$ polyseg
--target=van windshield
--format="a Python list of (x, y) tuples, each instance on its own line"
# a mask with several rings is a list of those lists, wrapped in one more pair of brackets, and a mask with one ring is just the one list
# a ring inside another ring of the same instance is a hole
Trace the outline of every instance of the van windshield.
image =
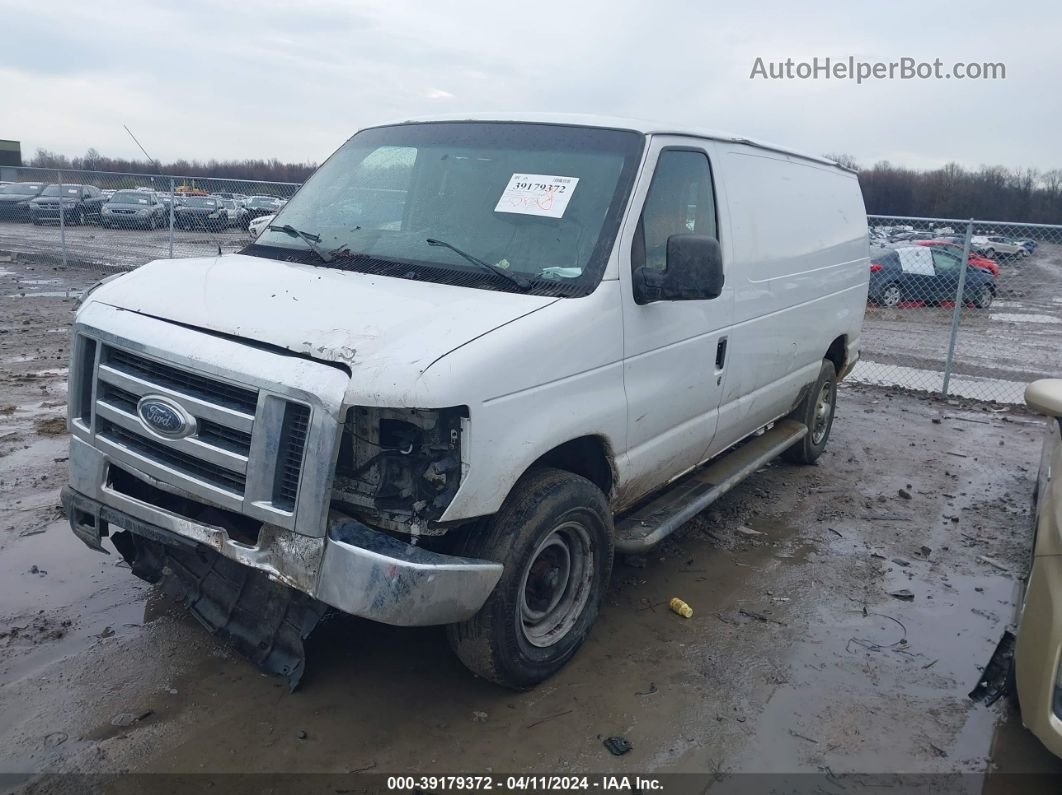
[(374, 128), (357, 133), (324, 164), (282, 210), (246, 253), (341, 269), (479, 288), (564, 296), (585, 295), (594, 289), (604, 271), (642, 152), (645, 137), (633, 131), (542, 124), (485, 122), (434, 122)]

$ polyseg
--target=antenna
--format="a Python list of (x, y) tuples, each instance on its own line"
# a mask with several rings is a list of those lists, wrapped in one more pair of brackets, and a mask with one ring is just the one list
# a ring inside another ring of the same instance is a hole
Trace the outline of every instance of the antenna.
[(138, 147), (145, 155), (152, 164), (153, 162), (158, 170), (160, 165), (159, 162), (150, 156), (132, 132), (127, 125), (123, 124), (123, 127)]

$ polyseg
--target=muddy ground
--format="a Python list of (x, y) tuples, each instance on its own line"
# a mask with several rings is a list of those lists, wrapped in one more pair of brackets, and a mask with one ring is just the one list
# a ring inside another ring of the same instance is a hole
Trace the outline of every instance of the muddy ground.
[[(736, 772), (968, 772), (1062, 770), (1020, 725), (1004, 699), (987, 708), (967, 697), (1011, 617), (1030, 540), (1029, 502), (1041, 440), (1041, 422), (1032, 416), (851, 386), (842, 389), (830, 448), (816, 467), (769, 465), (647, 557), (617, 563), (606, 606), (588, 644), (560, 675), (529, 693), (511, 693), (471, 677), (450, 653), (441, 630), (392, 628), (340, 617), (321, 626), (309, 642), (308, 672), (295, 695), (232, 652), (133, 575), (117, 555), (94, 554), (72, 535), (56, 508), (66, 465), (64, 415), (67, 333), (77, 295), (98, 276), (90, 271), (0, 262), (0, 773), (21, 773), (30, 789), (39, 772), (351, 771), (398, 772), (716, 772), (724, 784)], [(601, 739), (616, 734), (628, 737), (634, 749), (623, 757), (610, 756)], [(666, 609), (672, 595), (692, 605), (694, 617), (686, 621)], [(911, 602), (888, 595), (905, 589)]]

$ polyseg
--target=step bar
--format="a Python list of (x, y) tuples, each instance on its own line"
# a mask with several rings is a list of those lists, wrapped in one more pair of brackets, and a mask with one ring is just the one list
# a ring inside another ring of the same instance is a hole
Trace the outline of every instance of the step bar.
[(615, 550), (622, 553), (642, 553), (661, 541), (714, 502), (751, 474), (803, 438), (808, 432), (807, 426), (795, 420), (781, 420), (759, 436), (752, 437), (720, 458), (672, 483), (659, 495), (619, 520), (616, 525)]

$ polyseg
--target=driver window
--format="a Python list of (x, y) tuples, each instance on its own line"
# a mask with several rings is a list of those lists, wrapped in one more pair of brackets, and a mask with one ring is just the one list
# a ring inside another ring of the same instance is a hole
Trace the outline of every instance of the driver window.
[(941, 275), (958, 271), (959, 263), (958, 259), (946, 252), (933, 247), (932, 254), (934, 267), (937, 275)]
[(664, 150), (660, 155), (635, 235), (632, 253), (632, 266), (636, 269), (642, 265), (662, 270), (666, 267), (667, 240), (671, 235), (692, 233), (717, 237), (715, 202), (708, 157), (702, 152), (687, 150)]

